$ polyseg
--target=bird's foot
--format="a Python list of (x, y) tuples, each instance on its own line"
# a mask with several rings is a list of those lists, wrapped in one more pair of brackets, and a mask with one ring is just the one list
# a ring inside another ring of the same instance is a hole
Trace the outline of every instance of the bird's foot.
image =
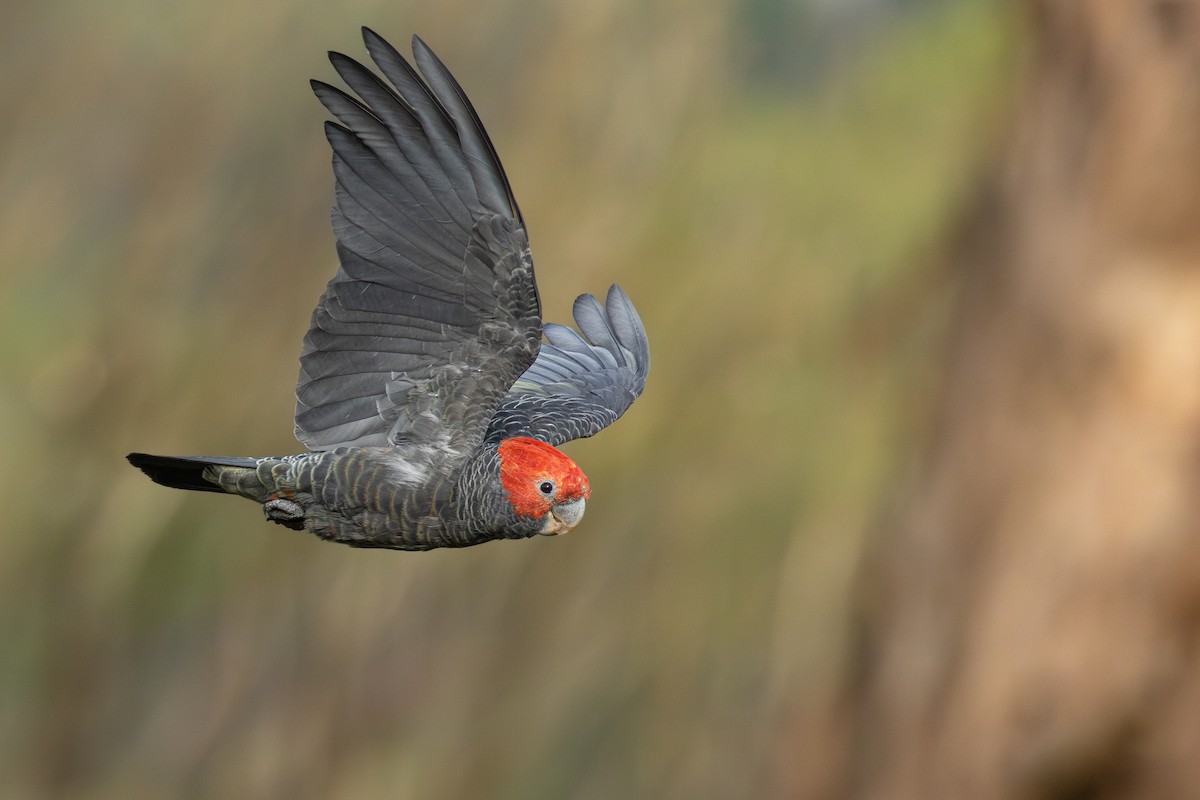
[(278, 497), (273, 497), (263, 504), (264, 511), (268, 519), (291, 529), (302, 530), (304, 526), (304, 511), (302, 506), (294, 500)]

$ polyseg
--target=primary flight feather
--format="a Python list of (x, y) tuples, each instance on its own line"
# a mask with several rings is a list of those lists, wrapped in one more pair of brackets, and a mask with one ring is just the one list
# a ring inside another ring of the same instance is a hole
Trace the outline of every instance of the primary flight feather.
[(331, 63), (353, 94), (315, 80), (314, 93), (338, 121), (325, 123), (336, 181), (336, 203), (331, 215), (340, 265), (312, 315), (300, 358), (294, 431), (309, 452), (275, 458), (127, 456), (155, 482), (176, 488), (237, 494), (261, 503), (269, 520), (352, 546), (421, 550), (564, 532), (580, 523), (590, 491), (587, 477), (555, 444), (593, 435), (619, 418), (643, 389), (650, 362), (646, 331), (629, 297), (615, 284), (602, 304), (590, 294), (578, 297), (572, 313), (579, 330), (543, 321), (524, 221), (494, 147), (461, 87), (434, 53), (416, 36), (412, 44), (416, 68), (380, 36), (364, 28), (365, 47), (382, 76), (343, 54), (330, 53)]

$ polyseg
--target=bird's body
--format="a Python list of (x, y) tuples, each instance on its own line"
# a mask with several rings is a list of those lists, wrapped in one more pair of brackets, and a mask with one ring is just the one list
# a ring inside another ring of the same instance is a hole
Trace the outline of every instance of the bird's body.
[(315, 93), (343, 124), (327, 123), (337, 181), (337, 203), (332, 214), (341, 266), (317, 306), (303, 347), (297, 393), (296, 434), (311, 451), (277, 458), (128, 456), (154, 481), (178, 488), (236, 494), (261, 503), (269, 520), (353, 546), (420, 550), (564, 532), (579, 523), (591, 488), (579, 467), (553, 445), (598, 432), (619, 417), (641, 392), (650, 362), (645, 330), (627, 295), (614, 284), (603, 306), (589, 294), (578, 297), (573, 314), (581, 332), (543, 322), (524, 222), (494, 149), (461, 88), (427, 47), (414, 37), (418, 73), (382, 38), (364, 29), (368, 51), (391, 85), (345, 55), (330, 54), (334, 65), (359, 98), (314, 81)]

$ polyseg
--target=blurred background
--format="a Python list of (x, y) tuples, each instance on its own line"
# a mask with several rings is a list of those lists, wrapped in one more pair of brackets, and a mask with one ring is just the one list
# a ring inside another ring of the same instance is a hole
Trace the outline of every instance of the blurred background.
[[(1126, 755), (1060, 733), (1081, 719), (1098, 740), (1098, 686), (1057, 712), (1060, 689), (1123, 646), (1105, 626), (1132, 591), (1147, 623), (1165, 619), (1152, 590), (1179, 553), (1117, 549), (1144, 572), (1115, 573), (1096, 596), (1092, 543), (1141, 542), (1144, 521), (1175, 547), (1193, 540), (1182, 500), (1194, 479), (1193, 298), (1195, 203), (1157, 225), (1158, 184), (1130, 193), (1149, 163), (1164, 187), (1196, 165), (1153, 137), (1177, 127), (1172, 104), (1195, 93), (1183, 79), (1159, 105), (1112, 111), (1112, 142), (1144, 142), (1129, 170), (1094, 178), (1117, 201), (1079, 221), (1070, 176), (1093, 173), (1080, 140), (1105, 104), (1104, 79), (1131, 97), (1153, 97), (1154, 76), (1134, 80), (1096, 54), (1120, 45), (1123, 13), (1148, 15), (1180, 55), (1163, 68), (1195, 76), (1190, 3), (959, 0), (585, 0), (117, 2), (7, 0), (0, 8), (0, 409), (3, 534), (0, 538), (0, 787), (5, 798), (633, 798), (1106, 796), (1118, 778), (1089, 773)], [(300, 339), (335, 261), (328, 219), (333, 176), (309, 77), (333, 80), (326, 49), (364, 57), (358, 26), (370, 25), (401, 48), (418, 32), (454, 71), (489, 126), (529, 225), (547, 319), (566, 321), (573, 296), (621, 282), (648, 325), (655, 360), (645, 396), (605, 435), (568, 446), (595, 490), (585, 525), (568, 537), (429, 553), (353, 551), (267, 524), (250, 502), (157, 488), (123, 461), (127, 452), (273, 455), (297, 451), (291, 420)], [(1087, 271), (1042, 269), (1059, 257), (1016, 245), (1039, 219), (1071, 265), (1113, 253), (1086, 235), (1132, 214), (1142, 221), (1128, 264), (1152, 264), (1160, 283), (1109, 282), (1093, 322), (1156, 355), (1113, 377), (1129, 417), (1074, 415), (1121, 348), (1065, 347), (1052, 310), (1072, 303)], [(1146, 751), (1141, 698), (1170, 698), (1190, 666), (1192, 575), (1178, 571), (1163, 632), (1177, 655), (1126, 669), (1112, 734), (1136, 752), (1185, 753), (1177, 737)], [(1078, 463), (1132, 468), (1071, 505), (1038, 505)], [(1012, 553), (1031, 553), (1043, 583), (1069, 595), (1061, 615), (1004, 600), (1033, 596)], [(1100, 640), (1047, 652), (1033, 627), (1054, 642), (1080, 609), (1099, 618)], [(1163, 420), (1162, 400), (1172, 427), (1144, 451), (1136, 420)], [(969, 665), (1002, 665), (1023, 652), (1030, 684)], [(1052, 447), (1060, 431), (1074, 443), (1111, 439), (1084, 452)], [(1157, 499), (1101, 507), (1136, 486)], [(1061, 460), (1009, 481), (1049, 451)], [(1110, 520), (1130, 536), (1090, 536)], [(982, 650), (968, 633), (1003, 630)], [(1047, 308), (1032, 323), (1004, 309)], [(1065, 177), (1024, 203), (1046, 175)], [(1080, 547), (1056, 552), (1059, 533)], [(1176, 516), (1147, 512), (1160, 499)]]

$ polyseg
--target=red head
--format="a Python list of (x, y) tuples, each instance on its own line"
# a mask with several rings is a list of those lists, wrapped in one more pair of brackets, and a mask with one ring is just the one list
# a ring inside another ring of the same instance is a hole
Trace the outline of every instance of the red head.
[(566, 533), (582, 519), (586, 499), (590, 496), (590, 486), (585, 475), (571, 459), (548, 443), (526, 437), (516, 437), (502, 441), (498, 448), (500, 459), (500, 480), (514, 510), (519, 516), (543, 520), (542, 534)]

